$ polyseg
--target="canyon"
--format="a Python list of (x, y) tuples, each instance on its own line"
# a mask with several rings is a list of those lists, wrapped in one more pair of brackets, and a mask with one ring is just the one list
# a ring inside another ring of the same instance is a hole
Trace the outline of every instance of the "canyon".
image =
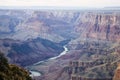
[[(33, 71), (37, 71), (41, 73), (41, 76), (37, 76), (33, 79), (40, 80), (112, 80), (113, 77), (118, 64), (120, 61), (119, 56), (120, 58), (120, 11), (118, 10), (47, 10), (28, 10), (24, 9), (26, 10), (0, 10), (0, 51), (4, 53), (11, 63), (17, 64), (24, 67), (27, 67), (27, 69)], [(63, 45), (64, 47), (65, 45), (68, 50), (65, 54), (61, 55), (59, 54), (64, 51)], [(36, 64), (34, 64), (38, 62), (41, 61), (40, 63)], [(59, 56), (60, 57), (55, 57), (55, 56)]]

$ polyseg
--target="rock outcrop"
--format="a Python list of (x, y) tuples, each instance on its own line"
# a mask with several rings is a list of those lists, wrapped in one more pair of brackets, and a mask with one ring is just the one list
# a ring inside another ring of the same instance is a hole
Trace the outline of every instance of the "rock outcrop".
[(113, 80), (120, 80), (120, 63), (119, 63), (116, 70), (115, 71), (114, 75)]
[(59, 55), (59, 53), (63, 51), (64, 50), (63, 45), (59, 44), (60, 43), (55, 43), (45, 39), (39, 38), (35, 38), (37, 39), (26, 40), (28, 41), (23, 41), (8, 39), (1, 39), (0, 42), (0, 51), (5, 52), (3, 53), (7, 53), (5, 54), (10, 60), (10, 62), (18, 64), (22, 66), (26, 66), (34, 63), (38, 61), (47, 59), (51, 57)]
[[(61, 45), (59, 44), (58, 43), (64, 40), (69, 39), (71, 40), (67, 45), (70, 51), (65, 55), (51, 62), (45, 62), (45, 65), (37, 65), (31, 67), (44, 73), (43, 74), (40, 78), (42, 80), (70, 80), (70, 79), (74, 80), (81, 79), (85, 80), (92, 77), (93, 80), (98, 80), (102, 78), (107, 79), (111, 78), (113, 77), (113, 73), (116, 68), (116, 64), (113, 64), (119, 61), (120, 51), (120, 12), (118, 11), (106, 11), (102, 10), (78, 11), (50, 11), (28, 10), (1, 10), (0, 13), (1, 18), (0, 23), (1, 21), (0, 28), (1, 33), (0, 40), (0, 47), (1, 51), (5, 52), (10, 59), (15, 63), (18, 63), (24, 65), (22, 66), (28, 65), (31, 63), (37, 62), (39, 60), (43, 60), (50, 57), (58, 55), (63, 49)], [(69, 61), (79, 61), (93, 61), (89, 63), (80, 63), (85, 65), (78, 66), (75, 62), (75, 65), (66, 65), (70, 62)], [(7, 40), (5, 38), (11, 38)], [(57, 75), (58, 76), (53, 76), (53, 75)]]
[(29, 72), (22, 68), (18, 66), (11, 64), (9, 64), (7, 60), (1, 52), (0, 53), (0, 80), (31, 80), (33, 79), (29, 76)]
[[(1, 22), (0, 26), (1, 38), (12, 38), (22, 40), (26, 40), (30, 38), (34, 38), (39, 37), (53, 41), (59, 42), (67, 38), (77, 38), (78, 40), (78, 37), (84, 39), (95, 39), (99, 40), (116, 41), (120, 41), (119, 36), (120, 38), (120, 27), (119, 29), (120, 23), (120, 18), (119, 11), (61, 11), (63, 10), (57, 11), (48, 11), (30, 10), (0, 10), (0, 22)], [(4, 15), (3, 13), (4, 11)], [(64, 35), (65, 34), (67, 35)], [(18, 37), (19, 36), (21, 37)]]
[(96, 12), (86, 13), (86, 14), (84, 13), (81, 17), (79, 21), (79, 25), (77, 26), (76, 27), (76, 31), (78, 31), (78, 33), (81, 32), (80, 37), (83, 38), (89, 38), (101, 40), (114, 41), (120, 41), (120, 29), (119, 25), (120, 27), (119, 20), (120, 22), (120, 17), (119, 12), (111, 12), (107, 11), (109, 12), (102, 12), (104, 13), (100, 12)]

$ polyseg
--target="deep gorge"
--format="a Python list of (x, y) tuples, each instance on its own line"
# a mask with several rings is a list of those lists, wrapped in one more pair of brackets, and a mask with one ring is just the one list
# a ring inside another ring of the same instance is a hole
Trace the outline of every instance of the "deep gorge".
[[(120, 11), (118, 10), (84, 10), (75, 10), (71, 11), (67, 10), (53, 10), (48, 11), (36, 10), (0, 10), (0, 51), (4, 53), (7, 58), (8, 58), (10, 63), (17, 64), (21, 66), (31, 66), (29, 70), (33, 70), (38, 71), (42, 73), (42, 76), (38, 77), (35, 77), (35, 79), (39, 80), (82, 80), (86, 80), (90, 78), (90, 80), (106, 79), (110, 80), (113, 78), (115, 69), (117, 68), (117, 63), (119, 63), (120, 49)], [(64, 50), (63, 45), (66, 45), (69, 51), (68, 50), (67, 54), (61, 56), (55, 59), (50, 61), (46, 61), (40, 64), (36, 65), (31, 65), (39, 61), (45, 60), (55, 56), (57, 56)], [(77, 64), (79, 63), (80, 61), (82, 65)], [(55, 75), (57, 76), (52, 76)]]

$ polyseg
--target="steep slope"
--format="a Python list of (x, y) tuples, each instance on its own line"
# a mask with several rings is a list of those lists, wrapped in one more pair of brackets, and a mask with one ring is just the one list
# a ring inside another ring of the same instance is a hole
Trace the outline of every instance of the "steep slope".
[(15, 65), (9, 64), (7, 60), (1, 52), (0, 53), (0, 80), (32, 80), (32, 79), (29, 75), (29, 74), (26, 70)]
[[(5, 52), (12, 62), (20, 64), (24, 66), (37, 62), (37, 61), (46, 59), (59, 54), (63, 49), (61, 45), (54, 42), (59, 42), (63, 40), (70, 39), (71, 41), (66, 45), (69, 49), (69, 53), (58, 58), (55, 60), (43, 62), (43, 64), (39, 64), (31, 67), (33, 70), (37, 70), (43, 73), (43, 75), (39, 77), (38, 78), (38, 79), (45, 80), (68, 80), (87, 79), (97, 80), (102, 78), (106, 79), (111, 80), (113, 76), (113, 73), (116, 67), (116, 63), (119, 62), (120, 50), (120, 12), (119, 10), (113, 11), (98, 10), (78, 11), (54, 11), (21, 10), (22, 11), (17, 10), (13, 10), (11, 11), (5, 11), (5, 16), (9, 17), (10, 16), (16, 16), (14, 17), (21, 21), (17, 24), (16, 24), (12, 32), (10, 28), (10, 27), (5, 25), (1, 25), (6, 27), (5, 28), (1, 28), (1, 32), (6, 30), (11, 34), (2, 33), (0, 37), (4, 39), (2, 40), (1, 41), (1, 48), (0, 46), (1, 51)], [(8, 21), (4, 19), (5, 23), (9, 24), (10, 19), (8, 17)], [(2, 15), (4, 11), (0, 11)], [(3, 38), (5, 38), (11, 38), (7, 40)], [(11, 39), (19, 39), (17, 40), (9, 40)], [(37, 38), (37, 37), (41, 37), (42, 38)], [(2, 21), (0, 22), (4, 24)], [(43, 38), (45, 39), (40, 39)], [(18, 41), (21, 40), (23, 41)], [(89, 61), (91, 62), (86, 62)], [(83, 64), (85, 65), (80, 65)]]
[[(120, 61), (119, 56), (120, 56), (119, 51), (120, 51), (120, 47), (119, 45), (113, 48), (110, 48), (114, 46), (113, 45), (109, 43), (101, 43), (99, 48), (96, 47), (96, 43), (94, 42), (89, 42), (89, 43), (82, 45), (84, 44), (79, 44), (80, 48), (79, 46), (77, 50), (70, 50), (67, 54), (60, 57), (54, 60), (47, 61), (42, 63), (39, 65), (33, 65), (30, 69), (37, 70), (43, 73), (43, 74), (40, 78), (40, 79), (45, 80), (68, 80), (72, 79), (73, 80), (78, 80), (76, 79), (80, 78), (84, 80), (111, 80), (113, 78), (114, 72), (117, 66), (116, 67), (117, 62), (119, 62)], [(57, 76), (55, 76), (52, 75), (56, 75)], [(50, 76), (54, 76), (53, 77), (52, 77)], [(37, 79), (39, 80), (39, 78)]]
[(19, 64), (23, 66), (29, 65), (41, 60), (44, 60), (51, 57), (59, 55), (59, 53), (63, 51), (63, 46), (61, 44), (52, 42), (48, 40), (40, 38), (38, 38), (34, 39), (25, 41), (20, 41), (8, 39), (1, 39), (0, 42), (0, 47), (1, 51), (6, 53), (8, 54), (6, 54), (9, 59), (10, 57), (10, 61), (13, 63)]
[[(29, 10), (0, 10), (0, 15), (1, 23), (1, 32), (5, 32), (2, 34), (1, 33), (1, 38), (9, 38), (21, 40), (26, 40), (31, 38), (31, 39), (39, 37), (50, 40), (55, 42), (59, 42), (66, 39), (69, 39), (76, 36), (70, 31), (74, 29), (73, 21), (77, 18), (78, 14), (77, 12), (63, 11), (45, 11)], [(9, 32), (9, 34), (6, 34), (6, 32)], [(64, 35), (65, 34), (67, 35)]]
[(115, 69), (115, 73), (113, 79), (114, 80), (120, 80), (120, 64), (118, 64), (116, 71)]
[[(1, 38), (11, 38), (23, 40), (26, 40), (30, 38), (43, 37), (41, 38), (47, 39), (53, 41), (59, 42), (65, 39), (75, 38), (79, 39), (77, 37), (84, 39), (91, 39), (103, 40), (116, 41), (120, 41), (119, 38), (120, 31), (119, 24), (120, 17), (119, 13), (120, 13), (119, 11), (109, 11), (111, 10), (106, 11), (102, 10), (96, 11), (89, 10), (91, 11), (66, 11), (58, 10), (48, 11), (30, 10), (0, 10), (1, 27), (0, 29), (2, 33), (8, 32), (12, 34), (1, 34)], [(4, 15), (3, 13), (4, 11)], [(18, 37), (19, 36), (21, 37)]]
[[(115, 70), (117, 66), (116, 65), (118, 61), (119, 63), (120, 50), (120, 46), (119, 40), (120, 42), (119, 28), (120, 24), (119, 23), (120, 19), (119, 18), (120, 15), (119, 14), (120, 12), (108, 11), (86, 11), (82, 12), (81, 13), (74, 22), (75, 25), (74, 26), (73, 33), (77, 33), (74, 35), (78, 37), (73, 38), (70, 43), (67, 44), (67, 48), (68, 47), (70, 51), (65, 55), (55, 60), (51, 61), (44, 62), (39, 65), (33, 66), (32, 67), (33, 70), (37, 70), (42, 72), (44, 74), (38, 79), (47, 80), (76, 80), (80, 79), (85, 80), (112, 80), (114, 73)], [(57, 76), (52, 76), (55, 75)], [(117, 30), (116, 28), (117, 26)]]
[(77, 22), (79, 24), (75, 27), (75, 31), (79, 37), (72, 41), (71, 42), (70, 44), (79, 44), (81, 42), (94, 41), (98, 41), (98, 43), (105, 42), (110, 42), (108, 41), (115, 42), (120, 42), (120, 26), (119, 22), (120, 24), (119, 20), (120, 22), (120, 17), (119, 12), (120, 14), (119, 10), (118, 12), (116, 11), (92, 11), (94, 12), (90, 11), (92, 12), (86, 12), (82, 14)]

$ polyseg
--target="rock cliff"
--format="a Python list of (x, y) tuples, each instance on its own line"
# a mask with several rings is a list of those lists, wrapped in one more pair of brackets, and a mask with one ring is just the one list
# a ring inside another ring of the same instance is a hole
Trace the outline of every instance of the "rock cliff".
[(25, 41), (26, 42), (22, 41), (9, 39), (1, 39), (0, 42), (0, 51), (5, 52), (3, 53), (7, 53), (5, 55), (9, 58), (11, 63), (15, 63), (20, 65), (22, 66), (26, 66), (34, 63), (38, 61), (47, 59), (51, 57), (59, 55), (59, 53), (63, 51), (63, 46), (61, 44), (52, 42), (48, 40), (40, 38), (35, 38), (37, 39), (33, 39)]
[(18, 66), (11, 64), (9, 64), (7, 60), (3, 54), (3, 53), (0, 52), (0, 80), (31, 80), (33, 79), (29, 76), (29, 72), (22, 68)]
[[(18, 39), (22, 40), (26, 40), (30, 38), (42, 37), (43, 38), (58, 42), (63, 40), (67, 38), (77, 38), (78, 40), (78, 37), (84, 39), (90, 39), (90, 38), (99, 40), (116, 41), (120, 41), (119, 37), (120, 31), (119, 24), (120, 26), (120, 18), (119, 11), (97, 11), (76, 11), (52, 10), (48, 11), (30, 10), (0, 10), (0, 15), (1, 21), (0, 28), (2, 35), (1, 33), (1, 38), (6, 38), (4, 37)], [(4, 15), (3, 13), (4, 11)], [(10, 34), (7, 34), (8, 33)], [(67, 35), (64, 35), (65, 34)], [(21, 37), (18, 37), (19, 36)]]
[(115, 73), (113, 79), (114, 80), (120, 80), (120, 64), (118, 64), (116, 71), (115, 69)]
[(120, 22), (120, 17), (119, 12), (111, 12), (107, 11), (109, 12), (102, 12), (104, 13), (100, 12), (94, 12), (84, 13), (81, 17), (79, 21), (79, 23), (77, 27), (76, 25), (76, 30), (79, 34), (80, 31), (82, 31), (80, 35), (82, 35), (79, 37), (84, 38), (89, 38), (101, 40), (114, 41), (120, 41), (120, 29), (119, 25), (120, 27), (119, 20)]
[[(0, 13), (1, 18), (0, 23), (0, 30), (1, 34), (0, 41), (0, 48), (2, 51), (7, 53), (7, 55), (13, 62), (22, 64), (23, 66), (32, 63), (54, 56), (58, 55), (63, 49), (61, 45), (59, 44), (58, 43), (64, 40), (68, 39), (72, 40), (67, 44), (67, 46), (69, 50), (68, 54), (64, 55), (57, 59), (52, 61), (45, 62), (43, 63), (45, 64), (32, 66), (32, 68), (33, 68), (43, 73), (42, 77), (38, 77), (38, 79), (45, 80), (75, 80), (79, 79), (88, 80), (105, 79), (111, 80), (113, 76), (114, 71), (116, 68), (116, 63), (120, 61), (119, 57), (120, 55), (120, 11), (100, 10), (94, 10), (72, 11), (49, 11), (29, 10), (1, 10)], [(7, 40), (5, 38), (11, 38)], [(91, 62), (86, 62), (86, 61), (90, 61)], [(71, 60), (71, 64), (69, 64), (70, 62)], [(4, 11), (4, 16), (3, 14)], [(79, 65), (82, 64), (84, 65)], [(52, 76), (55, 75), (57, 76)]]

